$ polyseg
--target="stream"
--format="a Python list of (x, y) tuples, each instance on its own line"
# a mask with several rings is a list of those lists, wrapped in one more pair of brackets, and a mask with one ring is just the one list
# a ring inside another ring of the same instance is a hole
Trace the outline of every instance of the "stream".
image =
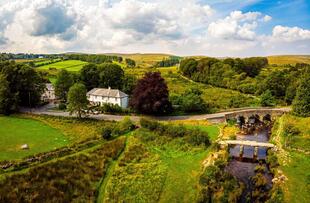
[[(244, 150), (242, 158), (239, 156), (240, 148), (240, 144), (235, 146), (231, 146), (229, 150), (229, 154), (231, 158), (229, 163), (226, 168), (226, 171), (231, 174), (235, 177), (240, 181), (244, 183), (246, 188), (243, 193), (241, 198), (241, 202), (247, 202), (247, 198), (248, 194), (252, 192), (252, 187), (250, 179), (255, 175), (255, 167), (260, 164), (266, 166), (267, 148), (263, 147), (259, 147), (257, 157), (256, 159), (253, 158), (254, 152), (254, 147), (248, 146), (244, 146)], [(262, 142), (268, 142), (269, 138), (268, 132), (269, 132), (267, 127), (261, 130), (253, 132), (252, 134), (244, 135), (237, 135), (236, 140), (246, 140)], [(268, 182), (268, 187), (272, 188), (272, 175), (267, 171), (264, 175)]]

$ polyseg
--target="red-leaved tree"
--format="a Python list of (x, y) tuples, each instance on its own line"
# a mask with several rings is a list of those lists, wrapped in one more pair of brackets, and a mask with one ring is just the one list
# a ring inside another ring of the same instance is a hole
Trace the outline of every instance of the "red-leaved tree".
[(172, 108), (171, 104), (169, 101), (169, 93), (167, 85), (165, 81), (161, 76), (160, 72), (147, 72), (143, 78), (139, 80), (133, 92), (132, 97), (130, 101), (130, 105), (137, 111), (141, 113), (150, 114), (163, 114), (171, 112)]

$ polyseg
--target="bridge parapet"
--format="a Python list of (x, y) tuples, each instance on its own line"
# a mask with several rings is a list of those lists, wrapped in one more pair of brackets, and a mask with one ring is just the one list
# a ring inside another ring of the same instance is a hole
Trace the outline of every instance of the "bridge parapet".
[(290, 109), (271, 109), (268, 108), (264, 109), (251, 109), (236, 111), (230, 113), (226, 113), (225, 116), (225, 118), (226, 120), (233, 119), (237, 118), (238, 116), (249, 117), (253, 115), (265, 116), (265, 115), (269, 114), (271, 117), (280, 116), (287, 112), (289, 112)]

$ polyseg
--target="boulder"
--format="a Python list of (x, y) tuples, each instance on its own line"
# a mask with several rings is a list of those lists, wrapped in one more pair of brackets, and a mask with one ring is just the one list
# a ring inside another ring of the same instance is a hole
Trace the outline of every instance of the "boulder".
[(28, 144), (25, 144), (21, 146), (21, 149), (24, 150), (28, 150), (29, 148)]

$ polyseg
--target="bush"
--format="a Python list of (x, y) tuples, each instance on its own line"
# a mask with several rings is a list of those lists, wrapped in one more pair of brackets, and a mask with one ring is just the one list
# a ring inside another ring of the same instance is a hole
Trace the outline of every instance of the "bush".
[(112, 137), (113, 127), (109, 126), (105, 126), (102, 130), (102, 138), (108, 140), (110, 140)]
[(197, 129), (193, 129), (195, 130), (191, 130), (190, 136), (189, 134), (187, 137), (190, 144), (198, 146), (199, 145), (209, 146), (210, 145), (210, 141), (209, 137), (207, 133)]
[(156, 121), (144, 118), (142, 118), (141, 117), (140, 122), (141, 127), (148, 129), (152, 131), (157, 129), (158, 128), (160, 124)]
[(108, 104), (103, 104), (100, 108), (100, 110), (104, 113), (122, 113), (124, 112), (122, 108), (118, 105), (116, 104), (112, 104), (106, 103)]
[(274, 151), (269, 150), (268, 153), (266, 160), (266, 161), (269, 166), (269, 167), (271, 170), (279, 165), (277, 156)]
[(58, 109), (61, 110), (66, 110), (66, 104), (65, 103), (61, 103), (58, 105)]
[(123, 120), (118, 123), (119, 130), (124, 133), (130, 132), (131, 131), (135, 129), (135, 126), (129, 117), (125, 117)]

